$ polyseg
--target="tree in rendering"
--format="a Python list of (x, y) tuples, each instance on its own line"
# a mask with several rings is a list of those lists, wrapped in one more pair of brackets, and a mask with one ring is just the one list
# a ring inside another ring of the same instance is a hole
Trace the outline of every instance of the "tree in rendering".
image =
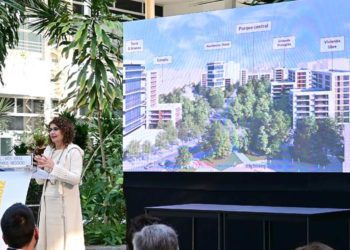
[(147, 156), (147, 160), (148, 160), (150, 155), (152, 151), (152, 146), (150, 141), (146, 140), (146, 142), (145, 140), (141, 146), (142, 148), (142, 153), (146, 154)]
[(127, 147), (127, 151), (129, 156), (137, 158), (140, 155), (141, 151), (141, 146), (140, 142), (136, 140), (132, 140), (128, 145)]
[(224, 130), (221, 135), (220, 138), (219, 143), (216, 150), (215, 155), (216, 158), (223, 158), (231, 154), (232, 152), (232, 145), (230, 140), (229, 133), (227, 130)]
[(208, 92), (207, 97), (209, 103), (212, 108), (217, 109), (222, 108), (224, 104), (224, 92), (220, 89), (215, 89), (213, 88)]
[(161, 149), (165, 148), (168, 142), (168, 138), (166, 132), (163, 132), (159, 133), (156, 137), (155, 142), (155, 146), (159, 148), (160, 149)]
[(177, 131), (175, 127), (172, 122), (168, 121), (160, 121), (158, 124), (158, 128), (161, 129), (163, 129), (165, 131), (166, 137), (167, 142), (171, 144), (176, 142), (177, 138)]
[(339, 158), (343, 157), (344, 153), (342, 133), (341, 127), (337, 123), (334, 119), (326, 118), (317, 120), (313, 117), (309, 117), (298, 122), (297, 125), (294, 136), (294, 141), (293, 154), (294, 158), (301, 161), (313, 163), (321, 165), (325, 165), (329, 163), (329, 154)]
[(209, 149), (211, 148), (213, 150), (213, 154), (215, 158), (222, 158), (229, 155), (232, 151), (232, 145), (230, 140), (229, 131), (225, 129), (221, 122), (213, 122), (210, 126), (206, 135), (204, 148)]
[(2, 77), (2, 72), (5, 65), (5, 60), (9, 49), (14, 49), (18, 42), (18, 30), (20, 25), (23, 21), (24, 6), (19, 1), (13, 0), (1, 0), (0, 5), (0, 84), (4, 84)]
[[(272, 102), (270, 95), (270, 84), (262, 80), (260, 81), (252, 81), (241, 87), (237, 90), (237, 95), (233, 104), (229, 109), (229, 118), (242, 130), (247, 131), (247, 134), (241, 133), (240, 138), (240, 147), (244, 152), (248, 149), (254, 152), (272, 156), (278, 154), (281, 150), (282, 144), (286, 142), (290, 131), (291, 117), (281, 110), (276, 110)], [(248, 136), (250, 138), (242, 138)]]
[(178, 156), (176, 158), (176, 165), (179, 166), (184, 167), (188, 167), (189, 165), (192, 161), (192, 155), (189, 151), (188, 147), (184, 146), (183, 146), (178, 149)]

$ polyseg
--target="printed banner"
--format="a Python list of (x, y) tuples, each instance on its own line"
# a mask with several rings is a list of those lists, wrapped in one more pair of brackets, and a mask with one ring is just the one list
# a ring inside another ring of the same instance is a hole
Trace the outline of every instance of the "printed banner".
[(334, 37), (322, 38), (320, 40), (320, 51), (323, 52), (344, 51), (344, 37), (342, 36), (338, 37)]

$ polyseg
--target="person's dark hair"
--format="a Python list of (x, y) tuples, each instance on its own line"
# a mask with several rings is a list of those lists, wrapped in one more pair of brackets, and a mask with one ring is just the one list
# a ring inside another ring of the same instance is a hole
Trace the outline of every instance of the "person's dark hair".
[[(74, 126), (70, 120), (64, 117), (56, 117), (47, 125), (49, 126), (52, 124), (54, 124), (60, 129), (62, 134), (63, 134), (63, 142), (65, 145), (66, 146), (71, 143), (72, 143), (75, 135), (75, 130)], [(53, 147), (55, 146), (50, 137), (49, 135), (49, 144)]]
[(145, 226), (154, 224), (159, 223), (161, 223), (161, 219), (148, 215), (142, 214), (144, 215), (141, 215), (137, 216), (130, 220), (130, 224), (129, 224), (126, 236), (127, 250), (133, 250), (133, 246), (132, 241), (134, 233), (139, 231)]
[(33, 238), (35, 227), (35, 220), (32, 211), (26, 206), (20, 203), (16, 203), (9, 207), (4, 213), (1, 219), (1, 229), (3, 234), (3, 238), (6, 244), (13, 248), (21, 248), (29, 244)]
[(309, 244), (301, 247), (296, 248), (295, 250), (334, 250), (333, 248), (323, 243), (319, 242), (313, 242)]
[(133, 245), (135, 250), (178, 250), (179, 248), (177, 235), (173, 228), (169, 226), (162, 224), (154, 224), (152, 225), (146, 226), (140, 231), (135, 233), (133, 239)]

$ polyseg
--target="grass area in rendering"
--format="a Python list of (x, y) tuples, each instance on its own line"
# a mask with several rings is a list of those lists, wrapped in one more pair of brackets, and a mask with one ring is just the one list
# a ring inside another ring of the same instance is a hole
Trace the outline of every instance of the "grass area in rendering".
[(203, 161), (210, 164), (213, 164), (215, 168), (221, 171), (225, 169), (236, 165), (242, 163), (240, 159), (237, 157), (235, 153), (232, 153), (232, 154), (224, 158), (218, 159), (209, 159)]
[(244, 153), (249, 160), (253, 162), (256, 161), (266, 160), (268, 158), (264, 155), (261, 156), (257, 155), (253, 155), (248, 153)]

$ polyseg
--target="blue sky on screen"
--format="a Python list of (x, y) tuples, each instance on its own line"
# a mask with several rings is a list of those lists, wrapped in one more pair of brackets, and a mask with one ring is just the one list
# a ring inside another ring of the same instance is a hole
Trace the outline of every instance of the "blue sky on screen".
[[(350, 6), (350, 0), (297, 0), (291, 2), (217, 11), (192, 14), (130, 22), (124, 24), (124, 41), (137, 40), (143, 40), (144, 50), (140, 52), (124, 53), (124, 60), (143, 60), (147, 70), (159, 69), (161, 66), (153, 64), (153, 58), (167, 56), (172, 56), (172, 63), (161, 67), (177, 71), (183, 69), (195, 71), (204, 70), (206, 63), (214, 61), (232, 61), (240, 63), (241, 68), (252, 69), (254, 60), (255, 69), (266, 69), (285, 65), (287, 67), (297, 67), (306, 62), (331, 58), (331, 52), (320, 53), (320, 38), (343, 36), (345, 41), (344, 46), (346, 50), (333, 52), (334, 58), (350, 57), (350, 17), (348, 13)], [(236, 27), (240, 24), (259, 23), (257, 22), (271, 22), (271, 31), (236, 34)], [(273, 38), (295, 36), (295, 48), (283, 50), (273, 50)], [(203, 50), (206, 43), (231, 41), (231, 48), (216, 50)], [(285, 51), (285, 62), (283, 60)]]

